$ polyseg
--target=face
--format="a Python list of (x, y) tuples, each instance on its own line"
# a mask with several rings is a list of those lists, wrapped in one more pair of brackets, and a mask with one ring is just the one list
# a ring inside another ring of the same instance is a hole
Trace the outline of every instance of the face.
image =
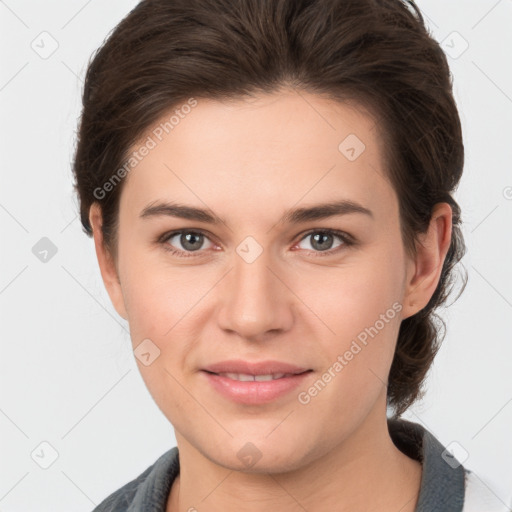
[[(102, 263), (102, 273), (116, 310), (129, 321), (132, 342), (140, 372), (154, 400), (175, 428), (177, 439), (186, 442), (211, 461), (232, 469), (244, 469), (244, 452), (261, 459), (252, 471), (288, 470), (325, 455), (356, 431), (377, 408), (384, 411), (387, 379), (401, 320), (414, 312), (408, 301), (416, 265), (406, 257), (400, 234), (397, 195), (385, 177), (378, 128), (365, 110), (309, 94), (284, 91), (247, 100), (224, 102), (202, 99), (163, 137), (158, 122), (133, 150), (145, 143), (152, 149), (129, 173), (120, 199), (117, 266), (119, 281), (107, 278), (108, 264)], [(310, 371), (286, 379), (282, 392), (274, 395), (276, 383), (245, 383), (212, 376), (203, 370), (212, 364), (232, 359), (253, 362), (273, 360)], [(212, 217), (183, 215), (164, 204), (205, 210)], [(253, 386), (246, 398), (221, 391), (228, 380), (228, 389)], [(435, 274), (416, 302), (427, 302), (437, 283)], [(316, 207), (337, 203), (329, 212)]]

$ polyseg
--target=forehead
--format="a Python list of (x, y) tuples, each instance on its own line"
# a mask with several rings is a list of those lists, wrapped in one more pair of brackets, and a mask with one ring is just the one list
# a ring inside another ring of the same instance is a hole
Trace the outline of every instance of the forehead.
[(250, 208), (254, 212), (286, 209), (299, 202), (318, 202), (345, 198), (368, 204), (394, 202), (395, 196), (385, 176), (381, 141), (375, 120), (367, 111), (355, 104), (342, 103), (312, 94), (294, 91), (282, 92), (226, 101), (198, 98), (193, 107), (180, 109), (179, 104), (161, 117), (130, 150), (141, 153), (142, 146), (149, 148), (130, 170), (121, 198), (121, 206), (138, 213), (153, 200), (174, 200), (224, 210)]

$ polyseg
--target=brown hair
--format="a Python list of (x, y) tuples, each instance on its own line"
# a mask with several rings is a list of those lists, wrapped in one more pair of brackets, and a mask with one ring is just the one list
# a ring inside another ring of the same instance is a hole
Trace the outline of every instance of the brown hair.
[(277, 91), (283, 86), (327, 96), (340, 101), (355, 101), (373, 114), (385, 144), (385, 167), (390, 181), (398, 195), (402, 238), (408, 253), (414, 255), (418, 234), (427, 231), (433, 206), (440, 201), (449, 203), (453, 212), (452, 239), (437, 288), (426, 307), (416, 314), (402, 321), (388, 381), (388, 403), (398, 416), (423, 395), (422, 384), (444, 336), (440, 329), (446, 325), (433, 311), (445, 302), (454, 282), (453, 268), (465, 254), (459, 206), (452, 196), (462, 174), (464, 154), (460, 120), (453, 96), (450, 71), (443, 51), (427, 30), (420, 11), (412, 1), (391, 0), (191, 0), (143, 0), (123, 19), (93, 56), (87, 71), (83, 95), (83, 104), (73, 168), (80, 205), (81, 221), (86, 234), (93, 234), (88, 218), (90, 205), (97, 201), (102, 208), (104, 244), (116, 259), (119, 200), (124, 180), (117, 186), (103, 187), (125, 163), (133, 146), (162, 115), (191, 98), (234, 99), (247, 95)]

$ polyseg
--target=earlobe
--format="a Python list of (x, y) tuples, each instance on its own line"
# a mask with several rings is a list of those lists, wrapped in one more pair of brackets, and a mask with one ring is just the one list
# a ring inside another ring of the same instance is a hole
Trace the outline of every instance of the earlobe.
[(99, 204), (95, 202), (91, 206), (89, 213), (89, 221), (93, 230), (93, 235), (96, 253), (101, 274), (104, 284), (114, 307), (120, 316), (126, 320), (128, 319), (120, 281), (114, 260), (110, 252), (105, 246), (103, 242), (102, 221), (102, 213)]
[(417, 253), (414, 262), (410, 262), (406, 291), (404, 296), (403, 319), (415, 314), (426, 306), (437, 288), (445, 259), (451, 243), (452, 225), (452, 209), (448, 203), (439, 203), (434, 206), (429, 227), (426, 233), (420, 235), (417, 245)]

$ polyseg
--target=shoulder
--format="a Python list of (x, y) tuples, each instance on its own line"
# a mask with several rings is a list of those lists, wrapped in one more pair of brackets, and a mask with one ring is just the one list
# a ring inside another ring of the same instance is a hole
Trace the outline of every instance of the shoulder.
[(146, 505), (150, 503), (155, 506), (154, 510), (165, 510), (166, 501), (173, 481), (179, 472), (179, 466), (178, 451), (177, 447), (173, 447), (162, 455), (151, 465), (138, 476), (105, 498), (92, 512), (131, 512), (147, 510)]
[(465, 491), (464, 506), (462, 512), (512, 512), (512, 491), (504, 496), (490, 483), (484, 478), (480, 477), (470, 470), (465, 469)]
[(94, 508), (93, 512), (118, 512), (125, 511), (133, 499), (137, 491), (143, 483), (153, 468), (153, 464), (136, 478), (124, 485), (104, 499), (99, 505)]

